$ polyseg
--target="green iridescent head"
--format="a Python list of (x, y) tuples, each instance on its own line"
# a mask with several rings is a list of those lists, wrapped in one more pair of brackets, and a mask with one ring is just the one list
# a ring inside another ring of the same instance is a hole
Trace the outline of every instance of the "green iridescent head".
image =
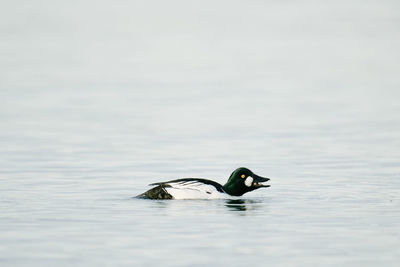
[(246, 193), (262, 187), (268, 187), (271, 185), (264, 185), (260, 183), (268, 181), (271, 179), (259, 176), (255, 174), (247, 168), (242, 167), (237, 169), (232, 173), (227, 182), (223, 187), (223, 190), (227, 193), (234, 196), (240, 196)]

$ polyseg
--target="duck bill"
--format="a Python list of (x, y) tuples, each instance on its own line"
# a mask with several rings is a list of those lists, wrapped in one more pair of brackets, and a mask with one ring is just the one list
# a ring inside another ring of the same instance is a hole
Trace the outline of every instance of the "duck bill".
[(254, 182), (253, 186), (257, 188), (264, 187), (270, 187), (270, 185), (265, 185), (261, 183), (266, 182), (270, 180), (271, 179), (263, 177), (253, 174), (252, 176), (254, 180)]

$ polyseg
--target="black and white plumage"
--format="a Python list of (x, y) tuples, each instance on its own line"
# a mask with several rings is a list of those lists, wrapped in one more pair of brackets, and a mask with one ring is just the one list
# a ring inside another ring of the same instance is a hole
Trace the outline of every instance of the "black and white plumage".
[(139, 198), (156, 199), (219, 199), (230, 198), (233, 196), (240, 196), (247, 192), (263, 187), (269, 187), (269, 185), (264, 185), (260, 183), (270, 180), (268, 178), (264, 178), (256, 175), (246, 168), (237, 168), (231, 175), (225, 185), (222, 185), (217, 182), (211, 180), (200, 178), (185, 178), (150, 184), (150, 186), (155, 186), (155, 187), (138, 196)]
[(216, 182), (207, 179), (197, 178), (184, 178), (163, 182), (150, 184), (150, 186), (157, 186), (138, 196), (141, 197), (155, 199), (215, 199), (224, 198), (227, 196), (223, 190), (223, 186)]

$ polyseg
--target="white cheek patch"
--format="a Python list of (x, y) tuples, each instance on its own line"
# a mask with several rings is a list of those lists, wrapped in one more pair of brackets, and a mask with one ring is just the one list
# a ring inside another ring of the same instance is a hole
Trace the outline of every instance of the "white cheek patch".
[(251, 186), (253, 182), (253, 178), (250, 176), (246, 178), (245, 183), (246, 186), (249, 187)]

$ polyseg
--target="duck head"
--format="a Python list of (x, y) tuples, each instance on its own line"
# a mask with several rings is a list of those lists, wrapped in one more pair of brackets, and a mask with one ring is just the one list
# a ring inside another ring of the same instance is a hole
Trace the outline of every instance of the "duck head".
[(233, 196), (240, 196), (248, 192), (264, 187), (270, 187), (270, 185), (265, 185), (261, 182), (266, 182), (270, 180), (269, 178), (265, 178), (257, 175), (253, 173), (253, 172), (246, 168), (241, 167), (237, 169), (232, 173), (227, 182), (223, 187), (223, 190), (227, 193)]

